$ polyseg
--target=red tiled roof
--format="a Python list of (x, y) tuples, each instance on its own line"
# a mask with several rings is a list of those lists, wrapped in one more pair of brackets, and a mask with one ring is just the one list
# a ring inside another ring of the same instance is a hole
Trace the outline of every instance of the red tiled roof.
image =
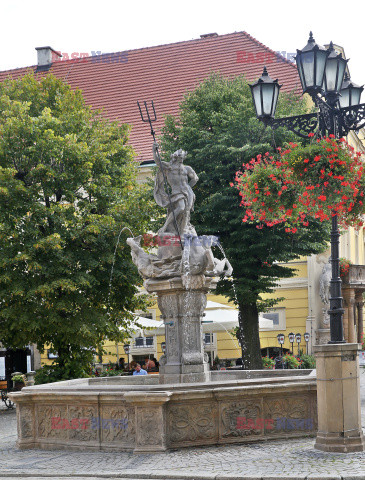
[[(245, 32), (239, 32), (218, 36), (214, 36), (176, 43), (127, 51), (126, 55), (111, 59), (105, 55), (100, 57), (98, 63), (95, 57), (55, 62), (48, 71), (68, 82), (74, 88), (80, 88), (87, 103), (95, 108), (103, 108), (105, 116), (112, 120), (117, 120), (121, 123), (127, 123), (133, 126), (130, 136), (130, 141), (137, 153), (139, 161), (151, 160), (152, 141), (147, 125), (141, 122), (136, 101), (154, 100), (158, 118), (154, 128), (158, 134), (162, 125), (164, 115), (168, 114), (177, 115), (178, 105), (187, 89), (192, 90), (213, 71), (221, 73), (226, 76), (236, 76), (243, 73), (249, 81), (255, 80), (262, 74), (263, 66), (267, 65), (270, 76), (282, 83), (284, 91), (301, 91), (298, 73), (295, 65), (283, 58), (279, 59), (275, 53)], [(0, 72), (0, 81), (9, 75), (13, 77), (21, 76), (30, 68), (35, 72), (36, 66)]]

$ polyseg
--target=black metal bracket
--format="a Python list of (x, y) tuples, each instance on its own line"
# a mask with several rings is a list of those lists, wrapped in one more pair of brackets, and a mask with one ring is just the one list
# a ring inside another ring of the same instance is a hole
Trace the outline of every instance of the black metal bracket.
[(318, 112), (314, 113), (268, 120), (263, 122), (274, 130), (278, 128), (283, 127), (299, 136), (307, 139), (309, 134), (318, 132), (322, 136), (329, 134), (333, 134), (337, 137), (344, 137), (352, 130), (357, 131), (365, 126), (365, 103), (344, 108), (337, 108), (329, 105), (317, 95), (312, 97), (318, 108)]

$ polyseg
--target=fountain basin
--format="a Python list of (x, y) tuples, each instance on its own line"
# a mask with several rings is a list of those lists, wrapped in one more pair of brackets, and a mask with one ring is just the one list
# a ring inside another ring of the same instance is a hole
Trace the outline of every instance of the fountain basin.
[(136, 453), (158, 452), (173, 448), (221, 444), (242, 443), (282, 438), (302, 437), (315, 434), (317, 425), (316, 371), (307, 370), (295, 371), (234, 371), (211, 372), (211, 382), (160, 385), (158, 375), (131, 377), (115, 377), (80, 379), (24, 388), (18, 393), (11, 394), (11, 398), (17, 405), (18, 446), (22, 448), (123, 451), (132, 451)]

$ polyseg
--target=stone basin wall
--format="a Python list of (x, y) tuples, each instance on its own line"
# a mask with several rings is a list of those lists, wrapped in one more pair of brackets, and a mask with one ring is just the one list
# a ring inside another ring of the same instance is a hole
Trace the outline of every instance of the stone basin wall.
[(147, 452), (156, 452), (178, 447), (250, 442), (269, 439), (301, 437), (315, 434), (317, 426), (316, 378), (312, 371), (291, 371), (262, 372), (258, 373), (238, 371), (212, 373), (212, 382), (188, 384), (158, 385), (158, 375), (135, 377), (114, 377), (74, 380), (24, 388), (21, 392), (11, 394), (11, 399), (17, 403), (18, 443), (19, 448), (66, 449)]

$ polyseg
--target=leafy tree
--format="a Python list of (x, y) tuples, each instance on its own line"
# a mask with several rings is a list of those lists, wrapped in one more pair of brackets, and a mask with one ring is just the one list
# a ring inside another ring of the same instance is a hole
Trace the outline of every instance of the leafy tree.
[(58, 378), (70, 378), (84, 375), (95, 349), (99, 348), (105, 339), (121, 341), (132, 317), (130, 313), (146, 306), (146, 298), (137, 294), (141, 280), (131, 260), (130, 249), (124, 244), (128, 232), (119, 233), (122, 227), (129, 227), (135, 235), (147, 229), (152, 207), (145, 188), (136, 183), (137, 172), (132, 149), (127, 143), (129, 127), (108, 121), (85, 104), (80, 91), (72, 91), (68, 85), (50, 74), (38, 82), (31, 74), (17, 80), (6, 80), (0, 86), (0, 340), (5, 346), (21, 348), (30, 343), (35, 343), (42, 352), (46, 343), (59, 356), (56, 367)]
[[(217, 293), (225, 295), (235, 302), (239, 310), (239, 327), (237, 335), (241, 343), (246, 368), (262, 369), (258, 322), (258, 313), (272, 306), (280, 299), (263, 299), (262, 294), (273, 292), (278, 278), (287, 278), (294, 275), (295, 269), (283, 264), (300, 256), (318, 252), (326, 245), (328, 225), (313, 220), (294, 235), (285, 231), (285, 225), (259, 229), (255, 225), (242, 223), (243, 210), (240, 206), (240, 198), (238, 190), (232, 187), (237, 171), (259, 153), (276, 150), (272, 147), (294, 139), (295, 135), (280, 129), (275, 131), (275, 135), (256, 120), (249, 87), (243, 77), (227, 79), (217, 74), (213, 74), (193, 91), (186, 94), (180, 106), (179, 119), (170, 116), (166, 118), (162, 141), (163, 150), (168, 154), (180, 147), (189, 152), (187, 163), (192, 166), (199, 176), (199, 181), (194, 190), (196, 195), (195, 210), (191, 220), (200, 233), (218, 235), (227, 256), (233, 267), (233, 282), (223, 279), (218, 283)], [(306, 102), (293, 94), (283, 94), (278, 105), (278, 116), (294, 115), (306, 112)]]

